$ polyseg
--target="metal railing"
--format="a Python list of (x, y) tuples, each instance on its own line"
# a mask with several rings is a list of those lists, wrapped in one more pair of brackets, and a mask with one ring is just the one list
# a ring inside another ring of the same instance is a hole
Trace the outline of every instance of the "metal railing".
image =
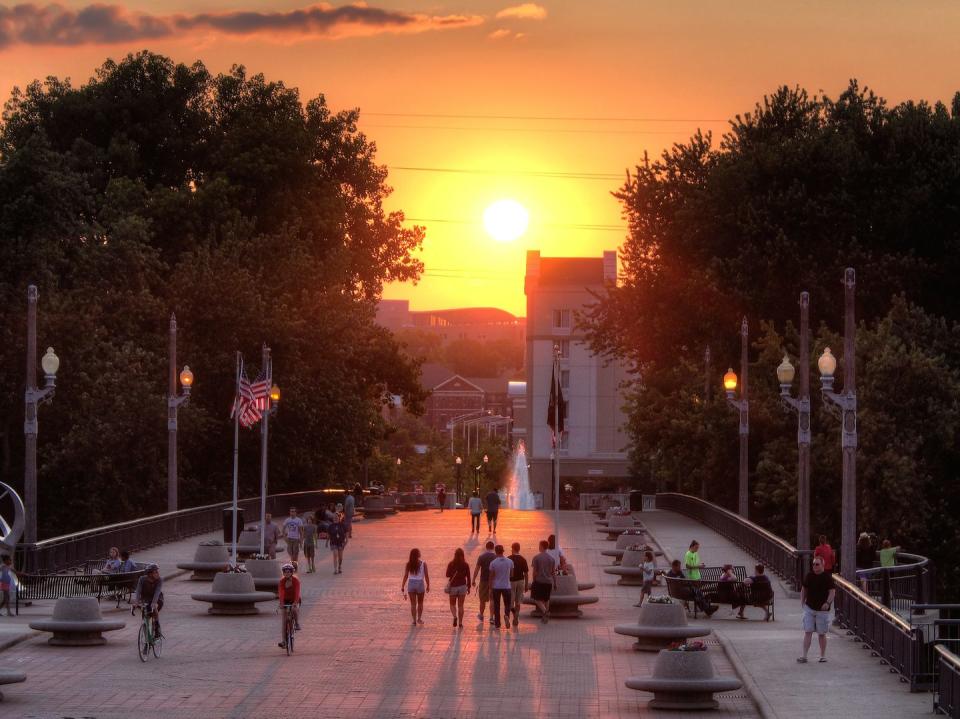
[[(223, 511), (231, 507), (230, 501), (146, 517), (42, 540), (34, 544), (20, 544), (17, 548), (17, 567), (22, 571), (30, 573), (57, 572), (81, 565), (85, 562), (105, 557), (111, 547), (125, 548), (134, 551), (197, 535), (221, 530), (223, 526)], [(343, 495), (342, 490), (320, 490), (270, 495), (267, 499), (267, 510), (276, 516), (285, 515), (289, 507), (295, 505), (302, 510), (311, 509), (323, 502), (330, 501), (332, 496)], [(244, 511), (246, 522), (259, 521), (260, 503), (259, 496), (238, 501), (238, 508)]]
[(898, 563), (892, 567), (877, 567), (857, 570), (857, 576), (866, 586), (866, 593), (878, 600), (881, 604), (902, 614), (908, 613), (914, 605), (921, 605), (933, 600), (935, 580), (932, 564), (929, 559), (920, 555), (904, 553), (897, 553), (896, 558)]
[(934, 651), (937, 680), (933, 703), (934, 711), (944, 714), (953, 719), (960, 719), (960, 657), (941, 645), (936, 645)]
[(798, 589), (802, 581), (803, 555), (792, 545), (761, 527), (728, 510), (693, 496), (676, 493), (657, 493), (656, 498), (656, 508), (683, 514), (696, 520), (730, 540)]

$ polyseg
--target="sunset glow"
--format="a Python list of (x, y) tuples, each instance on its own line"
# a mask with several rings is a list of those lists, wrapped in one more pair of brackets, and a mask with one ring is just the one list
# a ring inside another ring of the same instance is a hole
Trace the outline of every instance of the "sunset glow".
[(526, 209), (517, 201), (510, 199), (504, 199), (491, 204), (484, 212), (483, 218), (484, 226), (488, 234), (496, 241), (506, 243), (517, 239), (525, 233), (529, 222), (529, 215)]

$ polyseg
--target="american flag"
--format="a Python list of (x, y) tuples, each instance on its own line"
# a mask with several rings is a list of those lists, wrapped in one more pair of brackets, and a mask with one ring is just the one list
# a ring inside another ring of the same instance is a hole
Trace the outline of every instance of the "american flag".
[(271, 385), (271, 378), (263, 371), (252, 384), (247, 377), (245, 369), (241, 363), (238, 381), (237, 393), (231, 409), (231, 418), (236, 418), (244, 428), (249, 428), (262, 419), (263, 411), (269, 409), (269, 392)]

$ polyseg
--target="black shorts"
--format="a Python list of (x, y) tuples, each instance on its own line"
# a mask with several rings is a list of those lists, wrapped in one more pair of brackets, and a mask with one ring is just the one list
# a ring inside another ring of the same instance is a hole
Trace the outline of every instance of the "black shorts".
[(539, 601), (545, 602), (550, 600), (553, 585), (551, 583), (535, 582), (532, 583), (531, 594), (532, 599)]
[(498, 510), (486, 510), (486, 516), (489, 521), (496, 521), (498, 517)]

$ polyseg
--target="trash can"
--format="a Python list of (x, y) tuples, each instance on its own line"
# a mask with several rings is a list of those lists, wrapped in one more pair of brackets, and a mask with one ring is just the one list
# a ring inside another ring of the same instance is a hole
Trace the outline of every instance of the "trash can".
[(631, 490), (628, 496), (629, 508), (631, 512), (643, 512), (643, 493), (639, 490)]
[[(233, 541), (231, 534), (233, 523), (233, 512), (232, 508), (223, 509), (223, 540), (225, 545), (232, 545)], [(241, 508), (237, 508), (237, 539), (239, 535), (243, 530), (244, 526), (244, 510)]]

